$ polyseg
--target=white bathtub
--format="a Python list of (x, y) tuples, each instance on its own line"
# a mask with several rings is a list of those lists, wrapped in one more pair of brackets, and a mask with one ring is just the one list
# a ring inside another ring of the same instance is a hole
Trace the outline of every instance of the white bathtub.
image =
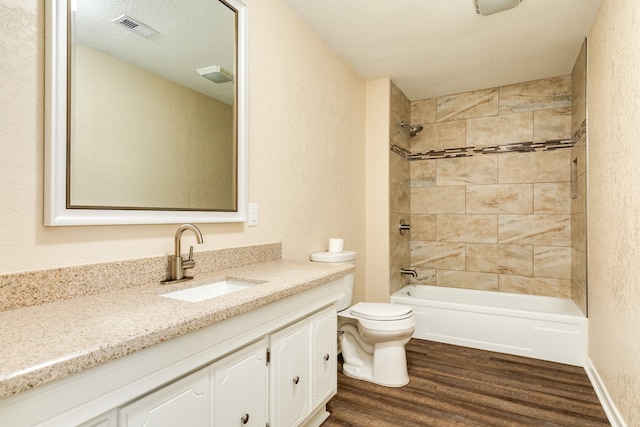
[(579, 366), (585, 366), (587, 349), (587, 319), (573, 302), (569, 299), (422, 285), (411, 285), (403, 288), (391, 296), (391, 302), (409, 305), (413, 310), (417, 325), (413, 337), (428, 340), (529, 357)]

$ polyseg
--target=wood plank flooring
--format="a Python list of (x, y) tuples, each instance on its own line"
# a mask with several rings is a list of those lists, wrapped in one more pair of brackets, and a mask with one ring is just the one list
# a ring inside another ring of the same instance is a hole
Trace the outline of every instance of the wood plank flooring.
[(550, 362), (421, 340), (413, 339), (406, 346), (410, 380), (408, 385), (398, 388), (383, 387), (364, 381), (346, 377), (339, 367), (337, 395), (327, 404), (331, 416), (323, 423), (323, 427), (349, 426), (353, 427), (456, 426), (610, 426), (583, 368)]

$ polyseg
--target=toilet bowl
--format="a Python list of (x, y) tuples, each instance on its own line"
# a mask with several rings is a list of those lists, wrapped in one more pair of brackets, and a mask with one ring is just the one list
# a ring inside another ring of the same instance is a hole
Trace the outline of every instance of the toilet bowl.
[[(409, 382), (406, 359), (405, 346), (413, 334), (415, 327), (415, 321), (411, 308), (405, 305), (386, 303), (366, 303), (360, 302), (351, 306), (354, 281), (354, 276), (351, 274), (344, 277), (344, 297), (337, 302), (339, 352), (343, 353), (343, 373), (350, 377), (368, 381), (385, 386), (398, 387), (405, 385)], [(325, 262), (355, 262), (355, 252), (344, 251), (337, 253), (324, 252), (311, 255), (312, 261)]]

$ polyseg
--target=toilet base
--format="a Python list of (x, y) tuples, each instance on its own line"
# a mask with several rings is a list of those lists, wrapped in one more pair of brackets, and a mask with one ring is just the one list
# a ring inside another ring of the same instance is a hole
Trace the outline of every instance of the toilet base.
[(373, 379), (372, 372), (372, 368), (352, 367), (354, 366), (343, 365), (343, 373), (347, 376), (355, 379), (362, 380), (388, 387), (401, 387), (409, 383), (409, 378), (407, 377), (406, 381), (398, 383), (393, 383), (391, 384), (383, 382), (376, 381)]
[(376, 344), (374, 352), (373, 365), (365, 363), (363, 366), (355, 366), (350, 364), (345, 361), (343, 364), (343, 373), (347, 376), (353, 378), (367, 381), (384, 386), (391, 387), (400, 387), (409, 383), (409, 378), (407, 368), (405, 349), (403, 343), (396, 342), (380, 343)]

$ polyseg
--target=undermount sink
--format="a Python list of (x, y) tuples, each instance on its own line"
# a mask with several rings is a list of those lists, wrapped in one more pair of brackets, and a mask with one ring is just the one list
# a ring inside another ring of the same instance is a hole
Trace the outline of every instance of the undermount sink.
[(177, 291), (170, 292), (162, 294), (160, 296), (173, 299), (191, 302), (199, 302), (245, 289), (259, 284), (236, 279), (224, 279), (219, 281)]

